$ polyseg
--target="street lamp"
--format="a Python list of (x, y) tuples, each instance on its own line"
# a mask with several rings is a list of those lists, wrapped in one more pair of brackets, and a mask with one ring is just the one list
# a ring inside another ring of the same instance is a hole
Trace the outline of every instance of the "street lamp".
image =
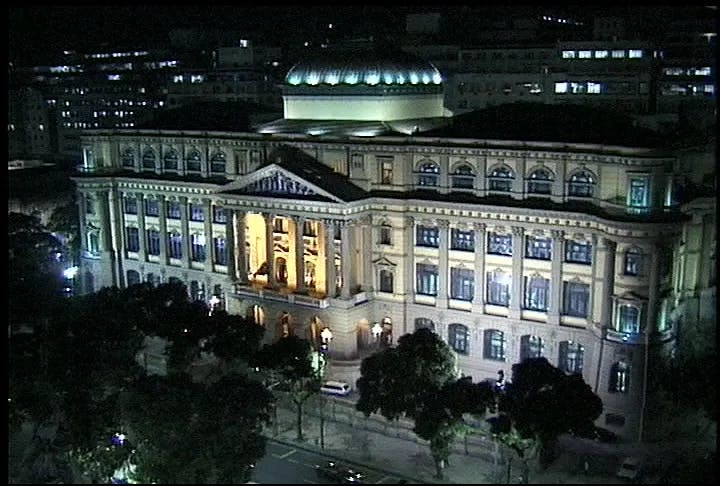
[(321, 332), (320, 334), (323, 344), (329, 344), (333, 337), (332, 333), (328, 327), (325, 327)]
[(212, 296), (209, 300), (210, 309), (209, 310), (209, 314), (207, 315), (212, 315), (213, 311), (214, 311), (216, 306), (221, 303), (221, 301), (216, 295), (212, 295)]

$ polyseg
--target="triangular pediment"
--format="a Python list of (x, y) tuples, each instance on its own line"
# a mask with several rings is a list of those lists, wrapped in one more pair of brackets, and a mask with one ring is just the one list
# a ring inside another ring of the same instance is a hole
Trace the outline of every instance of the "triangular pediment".
[(302, 178), (296, 174), (276, 164), (270, 164), (242, 177), (235, 181), (221, 188), (219, 192), (231, 192), (241, 194), (276, 197), (292, 197), (300, 199), (305, 198), (324, 199), (336, 202), (345, 202), (333, 194)]
[(394, 267), (397, 266), (397, 265), (389, 260), (384, 256), (381, 257), (373, 261), (373, 265), (386, 266)]

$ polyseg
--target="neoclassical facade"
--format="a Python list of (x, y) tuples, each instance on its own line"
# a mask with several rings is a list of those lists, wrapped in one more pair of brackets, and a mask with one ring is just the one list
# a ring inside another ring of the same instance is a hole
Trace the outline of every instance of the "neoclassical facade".
[[(319, 344), (325, 327), (333, 333), (329, 346), (332, 377), (355, 384), (362, 357), (420, 327), (431, 327), (456, 351), (461, 372), (478, 380), (494, 378), (525, 357), (543, 356), (568, 373), (579, 372), (602, 399), (605, 408), (598, 422), (629, 440), (637, 440), (644, 420), (645, 374), (652, 358), (648, 347), (671, 347), (685, 298), (701, 287), (714, 293), (714, 234), (714, 202), (700, 202), (704, 212), (676, 205), (672, 191), (678, 164), (675, 155), (655, 149), (594, 144), (424, 137), (393, 133), (371, 136), (132, 130), (94, 130), (82, 137), (84, 164), (77, 181), (83, 238), (82, 281), (85, 292), (111, 285), (124, 286), (143, 281), (159, 283), (178, 279), (187, 285), (192, 298), (208, 301), (217, 296), (229, 312), (249, 316), (266, 327), (269, 341), (291, 332)], [(682, 239), (689, 230), (701, 239)]]

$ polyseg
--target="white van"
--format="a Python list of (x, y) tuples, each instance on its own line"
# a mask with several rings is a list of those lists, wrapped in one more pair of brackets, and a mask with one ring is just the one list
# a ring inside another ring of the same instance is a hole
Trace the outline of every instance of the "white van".
[(344, 396), (349, 394), (351, 390), (348, 384), (344, 382), (336, 381), (327, 381), (322, 384), (320, 390), (322, 393), (336, 395)]

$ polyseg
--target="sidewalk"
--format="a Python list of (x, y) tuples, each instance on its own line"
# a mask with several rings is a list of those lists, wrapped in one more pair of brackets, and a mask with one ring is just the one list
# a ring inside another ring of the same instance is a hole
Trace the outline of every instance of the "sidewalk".
[[(277, 435), (274, 434), (274, 424), (266, 428), (266, 436), (289, 445), (327, 454), (342, 460), (357, 463), (359, 468), (371, 468), (405, 477), (411, 483), (446, 484), (504, 484), (508, 482), (507, 464), (493, 459), (492, 455), (483, 455), (478, 447), (469, 447), (469, 454), (465, 454), (463, 440), (458, 440), (444, 472), (445, 478), (441, 481), (435, 478), (435, 467), (427, 443), (417, 438), (413, 432), (408, 433), (401, 427), (394, 427), (382, 418), (371, 417), (368, 421), (359, 412), (354, 412), (354, 418), (347, 422), (342, 421), (350, 417), (351, 410), (346, 409), (336, 414), (336, 420), (332, 420), (332, 414), (328, 412), (325, 420), (324, 449), (320, 445), (320, 420), (314, 413), (313, 403), (308, 401), (303, 411), (303, 442), (297, 442), (296, 412), (289, 404), (279, 401)], [(539, 484), (616, 484), (621, 482), (611, 474), (601, 471), (586, 476), (576, 457), (564, 455), (554, 462), (546, 471), (530, 472), (530, 483)], [(520, 464), (515, 460), (511, 465), (510, 483), (519, 483)], [(614, 462), (608, 468), (614, 472)]]

